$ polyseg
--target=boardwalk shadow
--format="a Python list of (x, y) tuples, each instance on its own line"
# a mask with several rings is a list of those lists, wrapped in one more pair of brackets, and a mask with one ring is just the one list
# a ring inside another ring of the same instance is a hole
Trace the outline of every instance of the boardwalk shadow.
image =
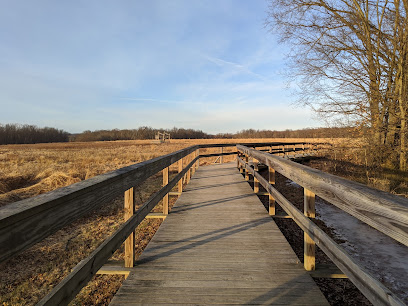
[(195, 203), (190, 204), (186, 204), (175, 207), (171, 212), (171, 214), (176, 214), (182, 212), (201, 208), (203, 207), (216, 205), (231, 201), (239, 200), (253, 196), (253, 195), (249, 194), (247, 195), (242, 195), (224, 198), (221, 199), (211, 200)]
[(244, 181), (238, 181), (240, 182), (223, 183), (210, 185), (202, 186), (194, 188), (189, 188), (184, 192), (194, 191), (199, 190), (212, 188), (221, 187), (237, 184), (242, 184), (246, 182)]
[(316, 299), (311, 299), (310, 294), (311, 294), (311, 290), (315, 289), (317, 293), (317, 287), (313, 288), (309, 283), (305, 284), (304, 280), (304, 276), (297, 276), (283, 284), (278, 286), (255, 298), (246, 302), (244, 305), (328, 305), (323, 298), (317, 298), (318, 294), (312, 294)]
[[(173, 246), (176, 248), (170, 250), (164, 251), (161, 253), (146, 257), (141, 259), (137, 261), (137, 265), (141, 265), (145, 263), (153, 261), (157, 259), (162, 258), (178, 253), (195, 248), (220, 239), (228, 237), (233, 235), (256, 227), (263, 224), (266, 222), (272, 220), (268, 217), (264, 217), (257, 220), (247, 222), (237, 225), (226, 227), (222, 229), (211, 231), (207, 233), (200, 234), (189, 238), (172, 241), (168, 243), (162, 244), (160, 246), (147, 249), (143, 254), (146, 255), (155, 250), (161, 249)], [(186, 243), (190, 242), (190, 244), (177, 247), (177, 244)]]

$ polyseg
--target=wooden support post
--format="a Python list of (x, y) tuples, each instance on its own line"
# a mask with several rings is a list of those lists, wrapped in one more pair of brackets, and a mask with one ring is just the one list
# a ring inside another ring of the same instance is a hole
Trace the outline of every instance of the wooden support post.
[[(315, 270), (315, 243), (307, 233), (304, 233), (304, 266), (307, 271)], [(315, 194), (309, 190), (305, 188), (304, 191), (304, 215), (310, 218), (315, 218)]]
[[(183, 158), (181, 158), (178, 162), (178, 173), (181, 173), (183, 169)], [(180, 192), (180, 194), (183, 190), (183, 178), (181, 178), (178, 182), (178, 192)]]
[[(199, 166), (199, 159), (198, 157), (196, 164), (196, 167), (198, 170)], [(197, 152), (197, 155), (195, 156), (199, 156), (200, 154), (200, 152), (198, 148), (196, 152)]]
[[(162, 200), (163, 206), (163, 213), (164, 215), (168, 215), (169, 209), (169, 194), (167, 193), (163, 198), (163, 202)], [(163, 169), (163, 187), (167, 185), (169, 182), (169, 167), (167, 167)]]
[[(186, 183), (188, 184), (190, 182), (191, 176), (191, 167), (187, 172), (187, 179)], [(187, 164), (186, 162), (187, 166), (191, 161), (191, 156), (189, 155), (187, 159)]]
[[(258, 193), (259, 191), (259, 181), (254, 174), (254, 193)], [(253, 158), (254, 171), (257, 172), (258, 172), (258, 160), (254, 159)]]
[[(223, 162), (223, 155), (219, 156), (221, 157), (220, 160), (221, 165)], [(223, 154), (223, 147), (221, 147), (221, 154)]]
[[(125, 257), (124, 255), (125, 263), (125, 267), (134, 267), (135, 261), (135, 234), (133, 231), (125, 241)], [(134, 203), (134, 190), (135, 189), (131, 188), (127, 190), (126, 190), (124, 194), (124, 220), (127, 221), (130, 217), (134, 215), (135, 210)]]
[[(274, 215), (276, 214), (275, 201), (275, 200), (271, 194), (269, 194), (269, 215)], [(276, 184), (275, 183), (275, 170), (271, 167), (269, 167), (269, 183), (272, 185)]]
[[(194, 163), (191, 168), (191, 174), (192, 176), (195, 172), (195, 163)], [(196, 157), (196, 153), (195, 150), (192, 154), (192, 160)]]
[[(249, 172), (245, 167), (245, 181), (249, 181)], [(249, 165), (248, 164), (249, 159), (248, 155), (245, 155), (245, 166)]]

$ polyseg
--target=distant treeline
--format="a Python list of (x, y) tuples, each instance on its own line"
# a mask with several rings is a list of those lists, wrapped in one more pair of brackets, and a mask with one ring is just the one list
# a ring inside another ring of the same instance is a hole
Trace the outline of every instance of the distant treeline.
[(135, 140), (154, 139), (157, 132), (166, 132), (170, 133), (172, 139), (202, 139), (211, 138), (211, 135), (209, 135), (200, 130), (186, 129), (181, 128), (163, 129), (156, 129), (149, 127), (144, 126), (137, 129), (132, 129), (118, 130), (120, 129), (107, 130), (85, 131), (70, 138), (73, 141), (79, 141), (83, 142), (90, 141), (103, 141), (126, 140)]
[(355, 136), (355, 129), (350, 127), (314, 128), (309, 128), (297, 130), (289, 130), (279, 131), (250, 129), (242, 130), (236, 133), (222, 133), (215, 135), (208, 134), (200, 130), (179, 128), (165, 129), (156, 129), (144, 126), (136, 129), (132, 129), (118, 130), (120, 129), (88, 131), (88, 130), (78, 134), (70, 134), (65, 131), (48, 127), (42, 128), (32, 125), (10, 124), (0, 125), (0, 144), (25, 144), (74, 141), (80, 142), (95, 141), (136, 140), (154, 139), (157, 132), (166, 132), (170, 133), (172, 139), (202, 139), (225, 138), (233, 139), (242, 138), (328, 138), (351, 137)]
[(170, 133), (172, 139), (202, 139), (225, 138), (233, 139), (242, 138), (335, 138), (353, 136), (355, 129), (350, 127), (316, 128), (309, 128), (298, 130), (288, 130), (282, 131), (260, 130), (249, 129), (234, 133), (222, 133), (215, 135), (208, 134), (200, 130), (178, 128), (168, 129), (156, 129), (149, 127), (141, 127), (137, 129), (125, 130), (117, 130), (119, 129), (109, 130), (85, 131), (72, 137), (71, 141), (103, 141), (126, 140), (133, 140), (154, 139), (155, 135), (158, 131)]
[(41, 128), (34, 125), (8, 124), (0, 124), (0, 144), (27, 144), (40, 143), (61, 142), (65, 142), (69, 141), (69, 133), (65, 131), (59, 129), (48, 127)]
[(308, 128), (296, 130), (292, 130), (288, 129), (283, 131), (269, 130), (258, 130), (250, 129), (242, 130), (236, 133), (217, 134), (215, 137), (218, 138), (234, 138), (232, 139), (241, 138), (243, 139), (248, 138), (334, 138), (349, 137), (356, 136), (357, 132), (355, 128), (349, 127), (332, 127), (330, 128)]

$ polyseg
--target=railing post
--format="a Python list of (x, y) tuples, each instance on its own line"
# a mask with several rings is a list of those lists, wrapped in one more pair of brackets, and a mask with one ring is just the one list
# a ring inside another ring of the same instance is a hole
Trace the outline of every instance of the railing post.
[[(196, 153), (196, 156), (199, 157), (200, 153), (200, 149), (198, 148), (196, 151), (197, 155)], [(199, 166), (199, 160), (200, 162), (199, 158), (198, 158), (196, 163), (196, 167), (198, 170)]]
[(259, 181), (256, 177), (256, 172), (258, 172), (258, 160), (254, 159), (253, 158), (254, 172), (255, 170), (254, 177), (254, 193), (259, 193)]
[(223, 152), (223, 147), (221, 147), (221, 157), (220, 155), (221, 159), (220, 157), (220, 163), (223, 164), (223, 154), (222, 156)]
[(248, 163), (249, 159), (248, 155), (245, 154), (245, 181), (249, 181), (249, 172), (246, 168), (246, 167)]
[[(167, 193), (163, 198), (163, 213), (164, 215), (168, 215), (169, 209), (169, 194)], [(169, 182), (169, 167), (167, 167), (163, 169), (163, 187), (167, 185)]]
[[(135, 259), (135, 234), (136, 233), (132, 232), (125, 241), (125, 254), (124, 258), (125, 262), (125, 267), (134, 267)], [(134, 215), (135, 210), (134, 203), (134, 190), (135, 189), (131, 188), (127, 190), (126, 190), (124, 194), (124, 220), (127, 221), (130, 217)]]
[[(239, 170), (241, 174), (244, 173), (244, 168), (242, 164), (238, 161), (237, 161), (239, 168)], [(237, 157), (241, 158), (242, 160), (243, 158), (243, 153), (239, 152), (238, 153)]]
[[(195, 168), (196, 163), (194, 163), (191, 168), (191, 175), (192, 175), (194, 174), (196, 169)], [(195, 150), (192, 154), (192, 161), (196, 156), (196, 152)]]
[[(315, 243), (309, 235), (305, 231), (304, 236), (304, 266), (307, 271), (315, 270)], [(305, 188), (304, 191), (304, 216), (311, 218), (315, 218), (315, 194), (309, 190)]]
[[(271, 194), (269, 194), (269, 215), (275, 215), (276, 213), (275, 204), (275, 200)], [(269, 184), (274, 185), (275, 183), (275, 171), (272, 167), (268, 167), (269, 169)]]
[[(179, 182), (178, 180), (178, 192), (182, 193), (183, 189), (183, 178), (180, 178)], [(183, 158), (181, 158), (180, 160), (179, 158), (178, 165), (178, 173), (181, 173), (183, 169)]]
[[(186, 183), (188, 184), (190, 182), (191, 176), (191, 168), (189, 168), (187, 172), (187, 179)], [(187, 162), (186, 164), (188, 165), (191, 161), (191, 155), (188, 155)]]

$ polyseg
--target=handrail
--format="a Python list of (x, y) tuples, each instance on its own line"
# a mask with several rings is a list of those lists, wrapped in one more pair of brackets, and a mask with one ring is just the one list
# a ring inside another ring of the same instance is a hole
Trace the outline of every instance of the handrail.
[(296, 183), (313, 192), (317, 195), (371, 226), (403, 244), (408, 246), (408, 199), (407, 199), (369, 187), (365, 185), (342, 178), (296, 163), (240, 145), (236, 148), (245, 154), (249, 155), (275, 170)]
[[(269, 167), (271, 174), (271, 169), (280, 173), (305, 188), (305, 195), (310, 192), (318, 195), (328, 201), (343, 209), (339, 203), (343, 203), (348, 196), (352, 195), (353, 200), (360, 195), (363, 205), (353, 202), (358, 207), (347, 211), (362, 220), (367, 219), (373, 224), (381, 224), (385, 234), (395, 233), (394, 224), (402, 225), (402, 230), (397, 237), (404, 238), (408, 234), (406, 230), (408, 224), (407, 220), (408, 214), (408, 200), (379, 191), (360, 184), (355, 183), (275, 156), (254, 150), (244, 146), (238, 145), (237, 150), (247, 157), (245, 161), (238, 156), (238, 165), (242, 165), (246, 171), (254, 176), (254, 181), (260, 183), (267, 191), (299, 226), (305, 233), (305, 252), (305, 256), (309, 250), (306, 250), (311, 245), (306, 242), (306, 237), (310, 237), (326, 254), (349, 278), (364, 295), (375, 305), (405, 305), (398, 297), (361, 267), (357, 262), (348, 255), (346, 251), (335, 242), (321, 229), (291, 203), (264, 178), (256, 170), (256, 165), (253, 169), (248, 162), (248, 155)], [(397, 219), (396, 223), (390, 225), (386, 222), (377, 221), (382, 215), (371, 207), (376, 204), (369, 203), (370, 200), (387, 210), (387, 217), (389, 218), (395, 215)], [(369, 212), (367, 218), (360, 218), (364, 212)], [(314, 263), (314, 245), (312, 249)]]

